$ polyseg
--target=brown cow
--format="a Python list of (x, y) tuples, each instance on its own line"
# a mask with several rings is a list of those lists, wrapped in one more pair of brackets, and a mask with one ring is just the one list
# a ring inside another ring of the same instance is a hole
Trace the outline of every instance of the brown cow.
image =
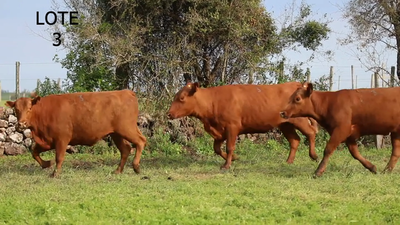
[(122, 173), (125, 164), (130, 153), (131, 147), (130, 142), (136, 145), (136, 153), (133, 162), (133, 168), (136, 173), (140, 172), (139, 164), (142, 151), (146, 143), (146, 139), (137, 126), (138, 113), (138, 101), (134, 92), (127, 90), (115, 91), (75, 93), (55, 95), (51, 95), (44, 97), (37, 96), (33, 98), (19, 98), (15, 102), (7, 101), (6, 105), (15, 109), (17, 116), (19, 126), (31, 128), (33, 138), (36, 143), (32, 153), (33, 158), (40, 164), (42, 168), (47, 168), (53, 165), (54, 161), (45, 161), (40, 157), (40, 153), (52, 149), (56, 149), (56, 168), (51, 176), (53, 177), (60, 174), (63, 161), (67, 145), (84, 145), (91, 146), (108, 134), (110, 134), (115, 144), (121, 152), (121, 159), (118, 167), (114, 173)]
[[(207, 88), (200, 88), (197, 83), (188, 82), (175, 96), (168, 113), (169, 119), (174, 119), (186, 116), (192, 116), (201, 120), (207, 133), (209, 133), (214, 139), (214, 152), (226, 160), (225, 164), (221, 166), (221, 169), (229, 169), (231, 162), (237, 158), (234, 152), (236, 139), (239, 134), (254, 133), (265, 133), (273, 128), (278, 127), (290, 143), (290, 152), (287, 162), (293, 163), (300, 139), (296, 132), (295, 128), (301, 131), (310, 141), (309, 156), (316, 161), (318, 157), (315, 151), (315, 136), (317, 132), (317, 123), (313, 120), (311, 122), (306, 118), (298, 118), (292, 119), (288, 122), (279, 116), (280, 109), (285, 106), (286, 102), (278, 100), (278, 98), (287, 99), (302, 84), (297, 82), (273, 85), (229, 85)], [(227, 144), (226, 153), (221, 150), (221, 145), (227, 139)]]
[(288, 118), (308, 116), (314, 118), (320, 125), (324, 127), (331, 136), (324, 151), (324, 156), (313, 176), (317, 177), (322, 175), (326, 168), (329, 158), (333, 153), (340, 143), (345, 142), (350, 152), (354, 158), (360, 161), (362, 165), (373, 173), (376, 173), (376, 166), (363, 157), (359, 152), (356, 141), (360, 137), (366, 135), (375, 135), (379, 134), (386, 135), (391, 133), (392, 146), (393, 148), (391, 157), (384, 171), (392, 171), (395, 166), (400, 155), (400, 108), (396, 105), (399, 101), (400, 91), (400, 87), (392, 88), (370, 88), (351, 90), (343, 90), (332, 92), (313, 91), (313, 85), (310, 83), (304, 83), (304, 85), (296, 90), (289, 99), (289, 103), (285, 109), (281, 112), (281, 117)]

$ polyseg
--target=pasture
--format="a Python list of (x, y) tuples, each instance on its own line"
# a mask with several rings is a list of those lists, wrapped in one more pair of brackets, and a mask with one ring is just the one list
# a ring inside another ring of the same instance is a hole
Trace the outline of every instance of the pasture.
[[(240, 142), (236, 150), (241, 159), (234, 162), (228, 172), (222, 173), (219, 168), (224, 159), (212, 154), (199, 153), (201, 148), (211, 148), (211, 140), (206, 137), (207, 141), (197, 142), (197, 146), (190, 151), (172, 154), (167, 153), (162, 149), (172, 149), (172, 144), (165, 142), (165, 146), (159, 145), (157, 151), (145, 150), (141, 163), (141, 175), (136, 175), (130, 166), (133, 156), (131, 155), (123, 174), (119, 175), (112, 174), (116, 167), (120, 156), (116, 151), (94, 151), (93, 153), (67, 154), (60, 179), (48, 178), (53, 169), (41, 169), (29, 154), (0, 158), (0, 224), (274, 224), (318, 224), (322, 223), (339, 224), (384, 224), (389, 223), (398, 224), (400, 220), (400, 198), (399, 194), (400, 178), (400, 167), (395, 168), (392, 174), (381, 174), (390, 156), (390, 149), (361, 149), (361, 153), (378, 167), (379, 174), (375, 175), (366, 170), (359, 162), (353, 159), (347, 149), (337, 150), (331, 158), (326, 172), (321, 178), (313, 179), (312, 175), (318, 164), (309, 159), (306, 145), (302, 144), (297, 154), (294, 164), (289, 165), (285, 162), (288, 153), (287, 146), (272, 140), (265, 144), (255, 144), (247, 140)], [(43, 154), (45, 159), (54, 159), (54, 151)], [(317, 147), (318, 157), (322, 157), (322, 147)]]

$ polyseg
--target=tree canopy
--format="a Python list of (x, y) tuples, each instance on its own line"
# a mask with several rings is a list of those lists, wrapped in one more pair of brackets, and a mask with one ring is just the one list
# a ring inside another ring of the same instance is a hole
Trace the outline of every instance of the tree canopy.
[[(400, 80), (400, 1), (386, 0), (351, 0), (343, 6), (344, 16), (348, 21), (351, 27), (351, 33), (342, 42), (344, 45), (353, 44), (357, 45), (357, 49), (363, 56), (367, 56), (363, 63), (366, 64), (369, 69), (374, 70), (381, 69), (382, 59), (382, 55), (389, 50), (397, 53), (397, 76)], [(360, 56), (360, 61), (362, 60)]]
[(64, 59), (58, 59), (68, 71), (68, 86), (71, 91), (88, 91), (132, 88), (139, 92), (155, 95), (162, 93), (168, 93), (182, 84), (184, 74), (200, 82), (202, 86), (207, 86), (236, 83), (254, 83), (265, 82), (265, 72), (279, 68), (271, 60), (272, 56), (293, 45), (299, 45), (310, 50), (317, 50), (328, 37), (329, 31), (328, 24), (309, 19), (311, 8), (304, 4), (297, 18), (278, 32), (273, 19), (266, 9), (262, 5), (260, 0), (237, 1), (233, 0), (222, 1), (212, 0), (177, 0), (173, 1), (159, 0), (65, 0), (65, 7), (79, 12), (79, 25), (55, 28), (66, 29), (63, 44), (68, 52)]

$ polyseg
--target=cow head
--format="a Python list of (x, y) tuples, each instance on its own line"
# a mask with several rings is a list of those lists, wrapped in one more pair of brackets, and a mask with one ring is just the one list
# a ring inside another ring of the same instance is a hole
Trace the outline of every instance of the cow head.
[(310, 115), (309, 109), (312, 109), (313, 107), (311, 102), (310, 97), (313, 91), (313, 86), (310, 82), (306, 82), (294, 92), (289, 99), (289, 100), (288, 104), (284, 110), (280, 112), (280, 116), (283, 118), (287, 119), (293, 117), (299, 117), (306, 116)]
[(41, 97), (36, 95), (37, 94), (32, 94), (32, 98), (25, 97), (19, 98), (15, 101), (8, 101), (4, 104), (9, 107), (14, 108), (16, 115), (18, 119), (18, 125), (22, 128), (26, 128), (28, 125), (28, 120), (33, 106), (38, 102), (39, 102)]
[(174, 99), (167, 114), (168, 118), (171, 119), (181, 118), (182, 117), (192, 115), (197, 105), (196, 93), (198, 90), (199, 85), (197, 82), (193, 83), (189, 81), (182, 89), (178, 91), (174, 97)]

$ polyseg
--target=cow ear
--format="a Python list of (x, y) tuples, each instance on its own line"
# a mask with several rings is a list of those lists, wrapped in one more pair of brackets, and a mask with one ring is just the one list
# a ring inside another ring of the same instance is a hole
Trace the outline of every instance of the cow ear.
[(11, 101), (8, 101), (4, 104), (7, 106), (11, 108), (13, 108), (15, 106), (15, 102)]
[(308, 97), (312, 94), (313, 90), (313, 86), (312, 83), (308, 83), (304, 85), (307, 85), (305, 86), (306, 90), (306, 96)]
[(31, 100), (31, 102), (32, 106), (36, 104), (40, 101), (41, 97), (39, 96), (37, 96)]
[(191, 88), (189, 92), (189, 96), (193, 95), (197, 90), (199, 86), (198, 82), (197, 82), (190, 84), (187, 86)]

